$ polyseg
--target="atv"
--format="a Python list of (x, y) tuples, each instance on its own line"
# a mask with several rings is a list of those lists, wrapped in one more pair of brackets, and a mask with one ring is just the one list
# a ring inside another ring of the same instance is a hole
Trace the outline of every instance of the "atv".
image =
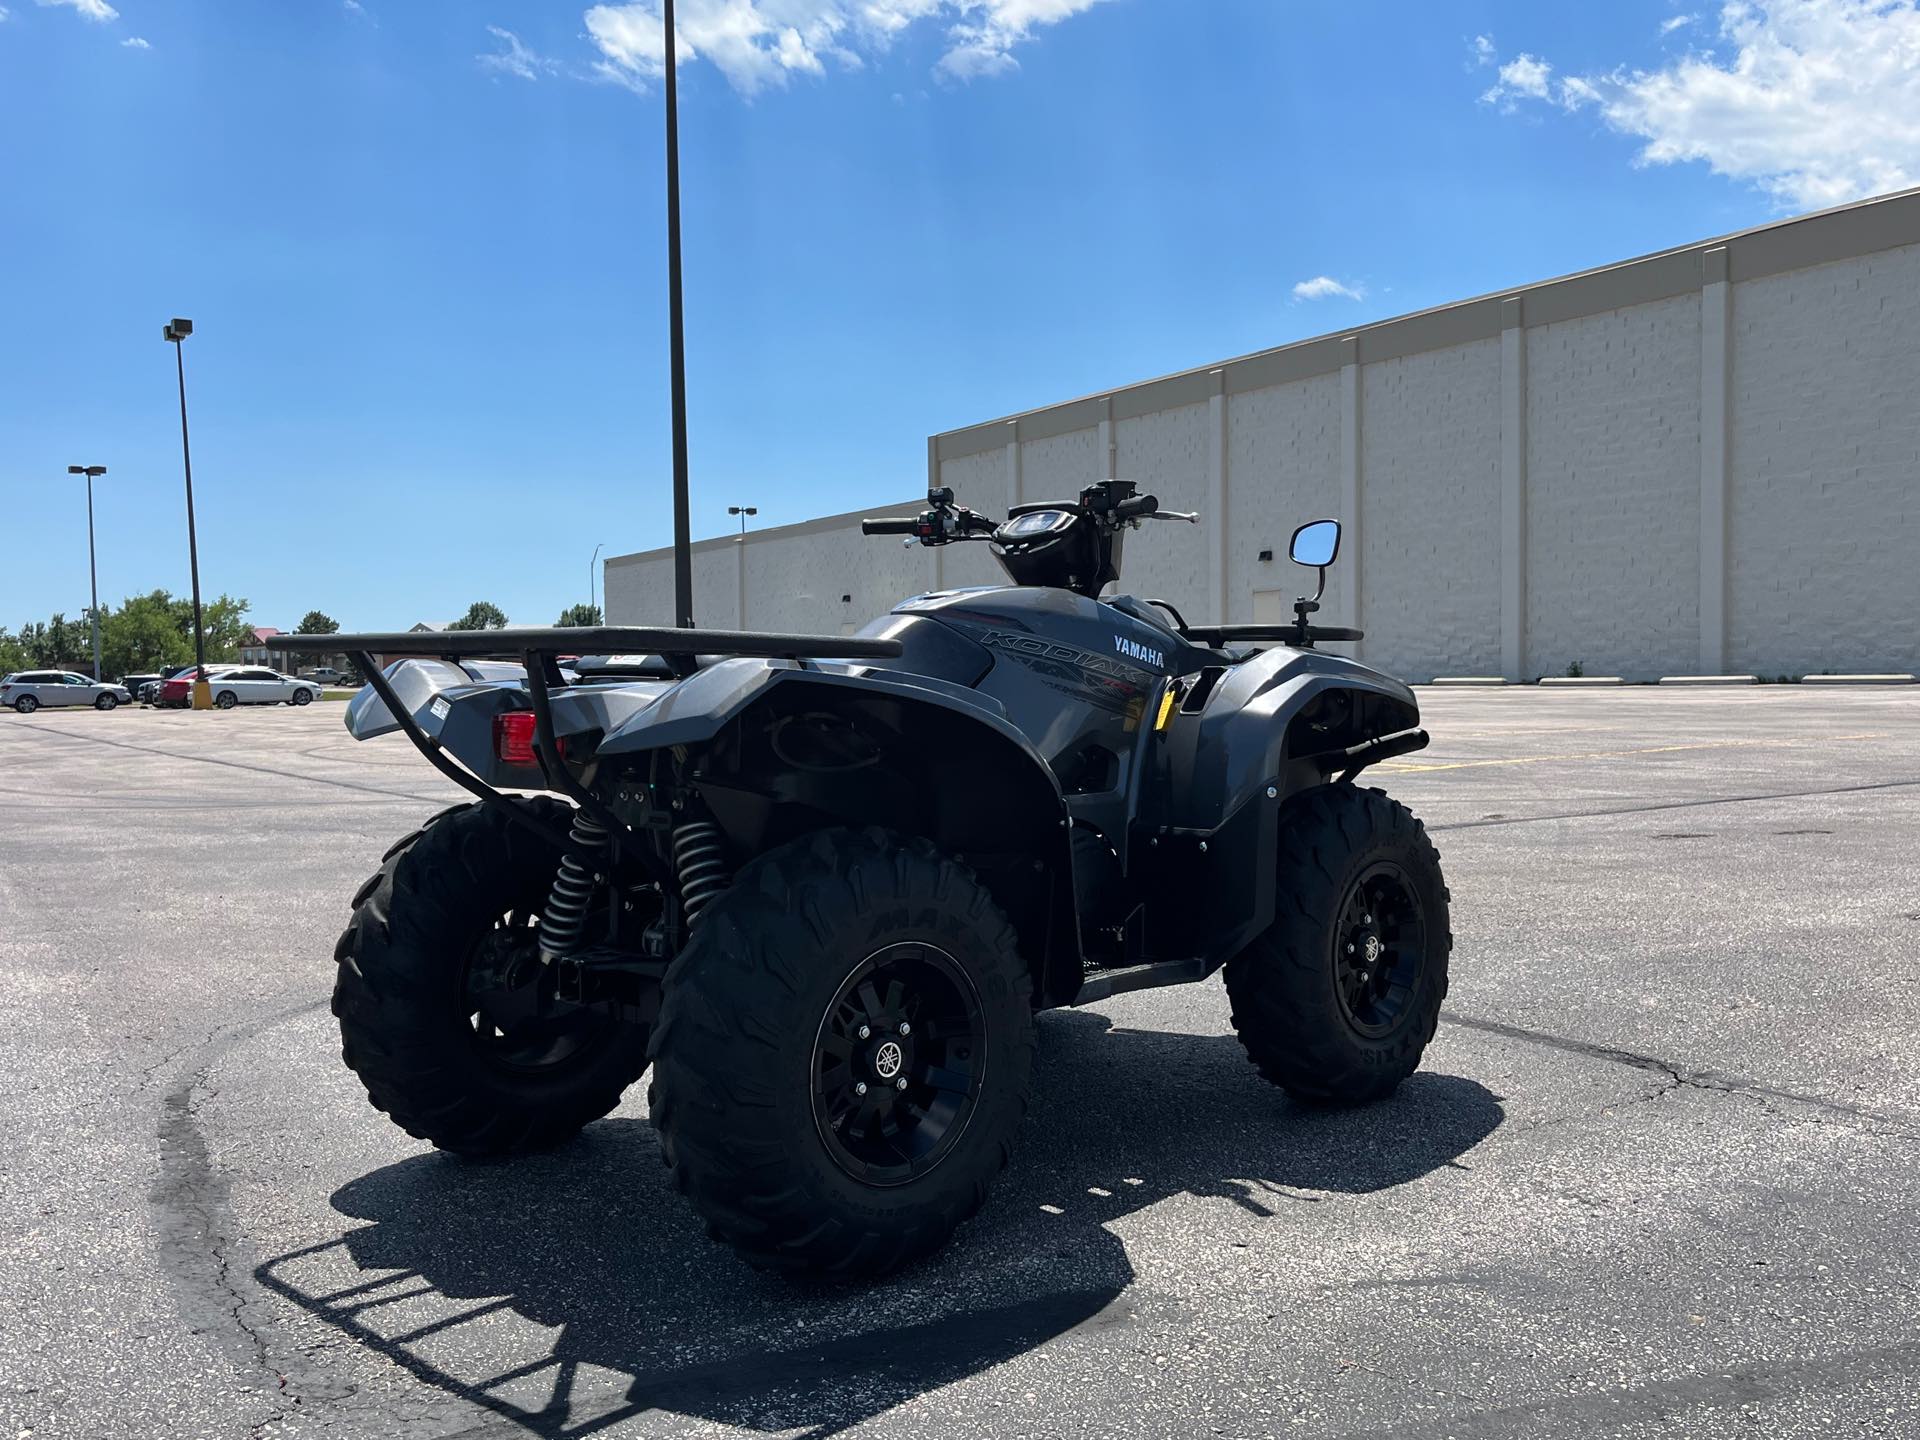
[[(850, 638), (631, 627), (280, 637), (289, 648), (349, 654), (368, 683), (347, 708), (356, 738), (400, 731), (479, 802), (444, 812), (395, 845), (359, 892), (335, 955), (343, 1055), (376, 1105), (410, 1134), (465, 1156), (550, 1147), (611, 1110), (643, 1073), (666, 1167), (714, 1233), (754, 1265), (830, 1277), (872, 1276), (936, 1249), (978, 1208), (1010, 1155), (1028, 1099), (1037, 1012), (1224, 973), (1235, 1029), (1258, 1072), (1302, 1101), (1348, 1105), (1387, 1096), (1420, 1062), (1447, 987), (1449, 900), (1435, 850), (1412, 813), (1355, 776), (1428, 742), (1407, 686), (1315, 644), (1360, 634), (1310, 622), (1340, 543), (1336, 520), (1302, 525), (1290, 550), (1321, 582), (1287, 625), (1191, 625), (1167, 602), (1112, 595), (1128, 531), (1171, 515), (1129, 481), (1106, 480), (1069, 503), (1022, 504), (997, 523), (933, 489), (923, 514), (862, 525), (925, 546), (986, 542), (1013, 583), (915, 595)], [(376, 653), (419, 653), (424, 641), (444, 658), (375, 663)]]

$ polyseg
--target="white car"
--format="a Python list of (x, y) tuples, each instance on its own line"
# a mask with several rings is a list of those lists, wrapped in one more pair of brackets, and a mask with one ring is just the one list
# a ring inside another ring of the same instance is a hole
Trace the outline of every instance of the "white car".
[(287, 703), (296, 706), (305, 705), (321, 697), (323, 687), (319, 682), (294, 678), (262, 667), (233, 666), (216, 669), (209, 667), (208, 682), (214, 705), (225, 710), (237, 704)]
[(125, 687), (107, 682), (96, 682), (76, 674), (54, 670), (14, 672), (0, 679), (0, 705), (9, 705), (22, 714), (29, 714), (43, 706), (89, 706), (105, 711), (132, 700)]

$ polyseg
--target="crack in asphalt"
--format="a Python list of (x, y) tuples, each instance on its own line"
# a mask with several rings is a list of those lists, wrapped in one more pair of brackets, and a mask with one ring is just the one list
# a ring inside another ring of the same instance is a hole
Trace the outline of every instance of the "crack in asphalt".
[(1634, 1103), (1649, 1103), (1682, 1088), (1712, 1093), (1734, 1094), (1764, 1102), (1770, 1101), (1804, 1107), (1832, 1116), (1858, 1130), (1886, 1138), (1920, 1141), (1920, 1132), (1910, 1128), (1914, 1117), (1789, 1090), (1740, 1077), (1702, 1070), (1688, 1071), (1670, 1059), (1447, 1011), (1442, 1016), (1449, 1023), (1501, 1037), (1634, 1068), (1660, 1076), (1663, 1084)]
[(1823, 797), (1920, 786), (1920, 779), (1903, 779), (1798, 791), (1728, 796), (1532, 816), (1503, 816), (1464, 821), (1425, 823), (1425, 829), (1430, 832), (1499, 827), (1549, 822), (1621, 816), (1724, 805)]
[[(236, 1045), (265, 1029), (319, 1009), (326, 1001), (318, 1000), (241, 1024), (215, 1028), (197, 1048), (198, 1062), (161, 1098), (158, 1130), (159, 1171), (150, 1195), (161, 1267), (174, 1279), (177, 1297), (194, 1333), (214, 1333), (242, 1372), (268, 1377), (243, 1381), (272, 1412), (250, 1424), (248, 1434), (258, 1436), (303, 1403), (268, 1342), (269, 1323), (256, 1323), (247, 1311), (256, 1301), (235, 1278), (232, 1250), (237, 1241), (228, 1204), (229, 1182), (216, 1173), (197, 1117), (200, 1106), (218, 1094), (204, 1083), (214, 1064)], [(149, 1069), (147, 1080), (168, 1062), (164, 1060)]]

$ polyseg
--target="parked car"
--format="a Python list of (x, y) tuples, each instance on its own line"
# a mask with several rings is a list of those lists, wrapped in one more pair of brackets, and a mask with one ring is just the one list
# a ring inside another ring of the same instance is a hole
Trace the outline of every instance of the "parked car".
[[(320, 697), (323, 687), (318, 683), (284, 675), (262, 667), (240, 666), (209, 667), (206, 674), (215, 708), (229, 709), (239, 704), (282, 704), (305, 705)], [(190, 704), (195, 669), (189, 668), (167, 681), (161, 687), (159, 705), (173, 707)]]
[(123, 686), (109, 682), (97, 682), (73, 673), (54, 670), (14, 672), (0, 680), (0, 705), (9, 705), (22, 714), (29, 714), (42, 707), (91, 705), (105, 712), (130, 701), (131, 696)]
[(135, 698), (143, 704), (155, 706), (160, 705), (162, 688), (167, 681), (184, 677), (190, 680), (194, 669), (192, 664), (175, 668), (163, 675), (148, 680), (133, 691)]
[(148, 684), (157, 686), (165, 677), (164, 673), (144, 672), (124, 675), (119, 682), (132, 698), (137, 701), (145, 699), (143, 691)]
[(297, 672), (299, 679), (312, 681), (328, 686), (335, 686), (345, 683), (347, 673), (330, 666), (317, 666)]

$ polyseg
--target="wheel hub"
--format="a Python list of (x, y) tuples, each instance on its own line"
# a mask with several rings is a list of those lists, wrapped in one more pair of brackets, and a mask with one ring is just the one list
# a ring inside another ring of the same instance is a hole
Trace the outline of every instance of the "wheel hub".
[(1348, 1022), (1362, 1035), (1377, 1037), (1391, 1033), (1406, 1017), (1424, 965), (1425, 943), (1424, 909), (1409, 877), (1395, 864), (1383, 861), (1368, 868), (1352, 883), (1343, 901), (1335, 928), (1334, 981), (1341, 1008)]
[(812, 1068), (812, 1101), (817, 1128), (835, 1165), (858, 1179), (879, 1186), (901, 1185), (924, 1174), (948, 1154), (970, 1120), (984, 1067), (985, 1013), (970, 979), (952, 956), (935, 946), (901, 942), (882, 948), (856, 965), (830, 1003), (816, 1036)]

